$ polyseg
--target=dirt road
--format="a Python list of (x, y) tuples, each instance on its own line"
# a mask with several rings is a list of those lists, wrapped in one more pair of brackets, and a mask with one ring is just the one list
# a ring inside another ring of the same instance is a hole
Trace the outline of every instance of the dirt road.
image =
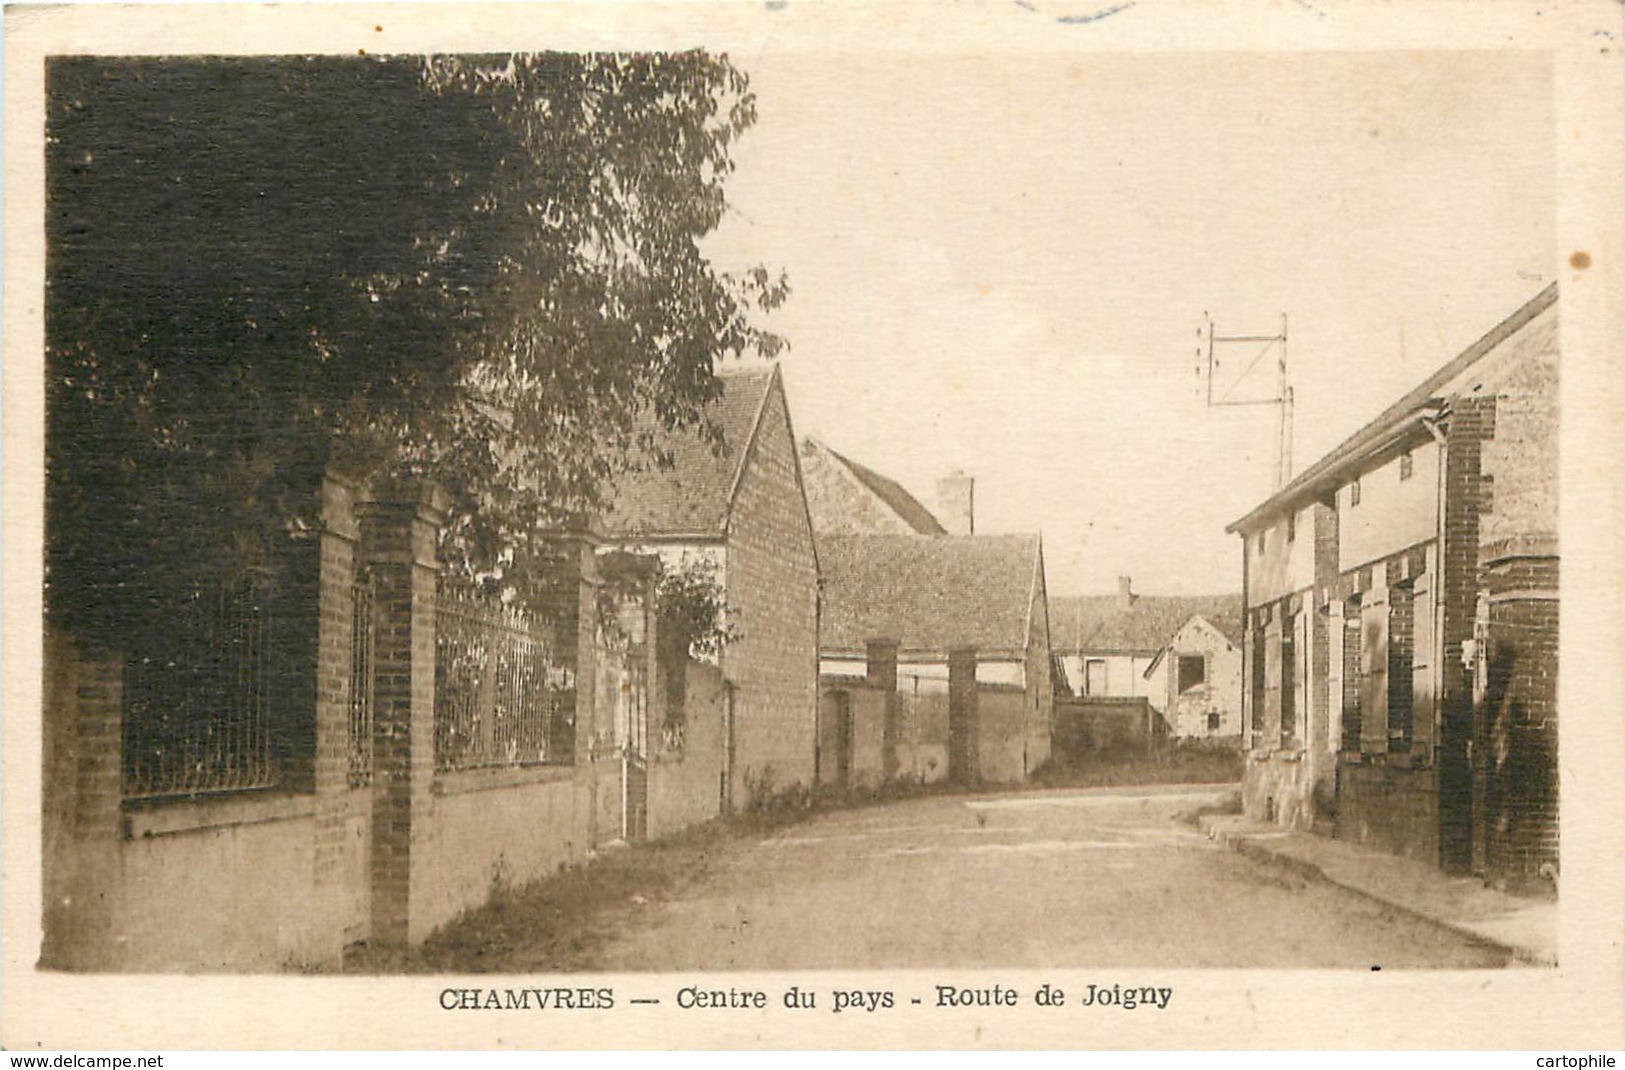
[(1504, 956), (1320, 882), (1307, 882), (1215, 846), (1178, 816), (1225, 794), (1212, 788), (1142, 788), (927, 799), (820, 816), (778, 834), (735, 844), (701, 881), (659, 901), (643, 902), (612, 938), (594, 947), (578, 968), (624, 970), (967, 967), (1466, 967), (1502, 965)]

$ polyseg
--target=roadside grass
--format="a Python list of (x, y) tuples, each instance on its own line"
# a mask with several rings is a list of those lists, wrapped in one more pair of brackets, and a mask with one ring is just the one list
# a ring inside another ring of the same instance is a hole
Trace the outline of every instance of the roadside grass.
[(639, 915), (681, 894), (711, 873), (730, 849), (800, 823), (819, 812), (890, 801), (931, 792), (927, 786), (893, 785), (881, 791), (835, 793), (797, 789), (778, 791), (765, 783), (756, 785), (756, 800), (749, 809), (655, 840), (605, 847), (581, 864), (564, 866), (554, 874), (515, 886), (495, 880), (487, 903), (465, 911), (414, 949), (357, 944), (346, 953), (342, 971), (361, 974), (530, 972), (591, 969), (595, 950), (636, 923)]
[(592, 951), (632, 923), (639, 914), (703, 878), (730, 844), (760, 823), (717, 820), (656, 841), (605, 848), (584, 864), (565, 867), (553, 875), (516, 886), (494, 885), (488, 903), (461, 914), (414, 949), (358, 946), (345, 956), (345, 973), (526, 972), (585, 968)]

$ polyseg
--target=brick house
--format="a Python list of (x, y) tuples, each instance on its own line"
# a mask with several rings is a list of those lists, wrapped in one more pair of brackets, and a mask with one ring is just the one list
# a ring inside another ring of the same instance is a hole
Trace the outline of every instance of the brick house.
[(1557, 867), (1558, 390), (1557, 289), (1553, 284), (1228, 529), (1242, 537), (1245, 601), (1244, 696), (1251, 753), (1243, 796), (1249, 815), (1318, 830), (1515, 886), (1550, 886)]
[(699, 563), (713, 572), (724, 590), (729, 622), (737, 636), (717, 657), (726, 696), (723, 769), (718, 786), (723, 806), (744, 806), (762, 788), (781, 789), (814, 783), (817, 704), (818, 558), (782, 377), (776, 367), (721, 372), (723, 389), (706, 414), (723, 435), (720, 449), (692, 431), (664, 434), (659, 445), (670, 453), (673, 465), (634, 472), (619, 480), (599, 525), (605, 548), (653, 553), (669, 564)]
[(1234, 613), (1192, 614), (1172, 635), (1143, 673), (1151, 706), (1161, 714), (1173, 739), (1240, 742), (1242, 737), (1241, 682), (1242, 663), (1240, 599), (1236, 597)]
[(948, 777), (970, 782), (1016, 782), (1049, 759), (1053, 716), (1053, 695), (1046, 587), (1041, 542), (1037, 535), (830, 535), (819, 538), (826, 593), (819, 651), (824, 693), (820, 757), (827, 782), (877, 781), (899, 776), (929, 781)]

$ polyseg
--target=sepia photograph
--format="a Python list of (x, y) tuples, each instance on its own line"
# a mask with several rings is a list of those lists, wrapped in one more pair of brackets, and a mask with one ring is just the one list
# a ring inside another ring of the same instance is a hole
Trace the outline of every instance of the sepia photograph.
[[(111, 991), (137, 1017), (128, 978), (324, 1005), (309, 1032), (239, 1024), (242, 1046), (430, 1046), (442, 1020), (449, 1046), (552, 1046), (498, 1016), (569, 1016), (573, 1046), (819, 1046), (1157, 1047), (1158, 1014), (1192, 1047), (1220, 1046), (1210, 1015), (1275, 986), (1320, 1009), (1295, 1025), (1250, 1026), (1231, 1045), (1533, 1047), (1559, 1034), (1395, 1024), (1394, 1038), (1330, 1020), (1344, 990), (1366, 1016), (1428, 998), (1550, 999), (1619, 964), (1619, 795), (1618, 665), (1597, 675), (1595, 606), (1617, 603), (1617, 384), (1619, 219), (1606, 175), (1620, 136), (1581, 147), (1576, 114), (1616, 117), (1618, 7), (1577, 5), (1553, 32), (1535, 5), (1504, 4), (1463, 42), (1399, 27), (1359, 40), (1335, 5), (1261, 5), (1252, 22), (1217, 17), (1213, 42), (1155, 35), (1134, 4), (1016, 3), (877, 8), (869, 41), (855, 11), (718, 3), (713, 13), (595, 3), (596, 31), (539, 4), (505, 34), (418, 6), (207, 9), (125, 8), (8, 8), (8, 155), (35, 169), (22, 193), (8, 163), (8, 246), (36, 245), (27, 271), (8, 262), (7, 401), (7, 503), (34, 487), (6, 542), (22, 573), (7, 649), (7, 834), (27, 822), (30, 901), (8, 900), (7, 977), (44, 992)], [(1044, 1030), (981, 1032), (1004, 1009), (1048, 1018)], [(65, 33), (103, 14), (149, 37)], [(1618, 1006), (1574, 1037), (1621, 1038)], [(92, 1034), (140, 1047), (134, 1018)], [(383, 1013), (422, 1020), (379, 1043)]]

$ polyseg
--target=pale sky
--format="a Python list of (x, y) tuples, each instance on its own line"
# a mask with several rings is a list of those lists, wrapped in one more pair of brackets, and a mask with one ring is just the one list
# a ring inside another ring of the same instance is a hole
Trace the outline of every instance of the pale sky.
[[(1270, 492), (1275, 452), (1274, 409), (1206, 409), (1195, 374), (1196, 330), (1210, 312), (1221, 334), (1273, 334), (1288, 315), (1288, 359), (1296, 400), (1293, 468), (1300, 471), (1549, 283), (1556, 272), (1553, 108), (1549, 60), (1533, 52), (1469, 52), (1120, 55), (767, 54), (733, 57), (751, 76), (761, 118), (739, 147), (729, 196), (735, 208), (714, 246), (721, 267), (758, 261), (787, 270), (794, 294), (767, 323), (792, 342), (783, 364), (796, 428), (899, 480), (932, 507), (936, 477), (960, 467), (976, 477), (978, 532), (1041, 531), (1052, 593), (1108, 592), (1123, 573), (1145, 594), (1239, 590), (1239, 547), (1222, 529)], [(1253, 354), (1239, 347), (1218, 354), (1233, 371)], [(1237, 394), (1274, 388), (1269, 376), (1239, 386)]]

